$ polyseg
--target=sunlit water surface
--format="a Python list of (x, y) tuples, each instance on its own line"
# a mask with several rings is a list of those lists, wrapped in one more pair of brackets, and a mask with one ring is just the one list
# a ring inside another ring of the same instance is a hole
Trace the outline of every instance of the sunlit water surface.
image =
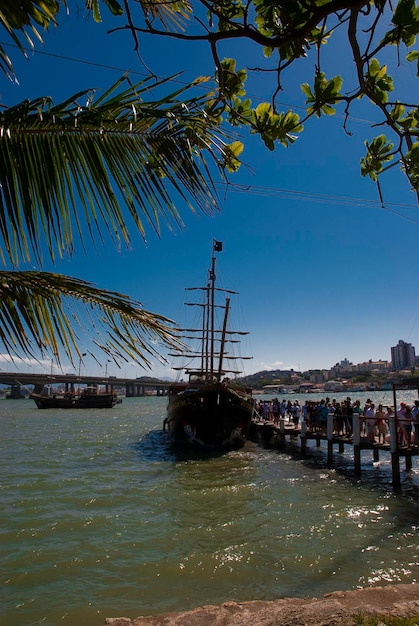
[[(106, 617), (147, 615), (165, 611), (185, 610), (204, 604), (217, 604), (227, 600), (273, 599), (288, 596), (318, 596), (331, 591), (362, 586), (416, 582), (419, 557), (419, 456), (410, 473), (402, 472), (402, 494), (395, 494), (391, 487), (390, 455), (382, 453), (379, 463), (373, 463), (371, 453), (363, 452), (361, 480), (354, 479), (350, 448), (343, 455), (335, 454), (333, 469), (327, 468), (325, 448), (317, 449), (312, 442), (305, 461), (295, 452), (273, 450), (249, 441), (242, 450), (215, 457), (187, 459), (174, 451), (161, 428), (166, 402), (164, 398), (128, 398), (111, 410), (85, 410), (39, 411), (31, 400), (0, 401), (1, 446), (0, 463), (1, 539), (0, 624), (27, 626), (32, 624), (94, 626), (104, 625)], [(392, 403), (391, 393), (368, 393), (377, 402)]]

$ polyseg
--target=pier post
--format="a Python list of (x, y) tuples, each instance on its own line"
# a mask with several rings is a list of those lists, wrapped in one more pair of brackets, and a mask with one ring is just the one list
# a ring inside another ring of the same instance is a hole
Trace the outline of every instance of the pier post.
[(284, 418), (280, 418), (279, 423), (280, 428), (279, 429), (279, 445), (282, 447), (284, 447), (286, 443), (285, 436), (285, 420)]
[(353, 416), (353, 436), (354, 458), (354, 471), (357, 476), (361, 474), (361, 462), (360, 431), (359, 414), (355, 413)]
[(400, 460), (398, 450), (398, 445), (397, 430), (396, 421), (395, 417), (390, 417), (389, 421), (390, 437), (390, 446), (392, 469), (392, 482), (393, 486), (396, 490), (400, 490), (401, 486), (400, 471)]
[(406, 451), (405, 461), (406, 465), (406, 471), (409, 472), (412, 468), (412, 457), (411, 453), (408, 452), (410, 451)]
[(353, 416), (353, 441), (354, 445), (360, 445), (360, 425), (359, 414), (355, 413)]
[(307, 429), (307, 425), (305, 420), (303, 419), (301, 423), (301, 431), (300, 435), (301, 447), (301, 455), (305, 457), (306, 451), (306, 446), (307, 438), (306, 440)]
[(330, 412), (327, 417), (327, 461), (329, 466), (331, 466), (333, 462), (333, 422), (334, 416)]
[(274, 437), (274, 427), (266, 422), (265, 421), (262, 425), (262, 440), (267, 444), (272, 444)]

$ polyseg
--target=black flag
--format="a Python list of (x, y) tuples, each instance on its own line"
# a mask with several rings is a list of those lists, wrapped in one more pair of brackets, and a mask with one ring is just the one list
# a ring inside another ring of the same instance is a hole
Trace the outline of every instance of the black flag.
[(217, 252), (221, 252), (222, 250), (222, 242), (214, 240), (214, 251)]

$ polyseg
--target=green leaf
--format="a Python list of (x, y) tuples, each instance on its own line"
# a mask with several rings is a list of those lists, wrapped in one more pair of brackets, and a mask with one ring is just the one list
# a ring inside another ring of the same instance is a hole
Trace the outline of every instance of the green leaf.
[(396, 6), (395, 10), (393, 14), (392, 21), (396, 26), (403, 27), (414, 22), (417, 9), (415, 0), (399, 0)]
[(301, 88), (304, 94), (309, 98), (314, 100), (314, 96), (308, 83), (303, 83), (302, 85), (301, 83)]
[(373, 139), (372, 143), (367, 141), (365, 143), (367, 149), (367, 155), (361, 159), (361, 176), (369, 176), (372, 180), (377, 181), (379, 175), (383, 170), (384, 164), (393, 160), (394, 156), (392, 152), (394, 147), (392, 143), (383, 134)]
[(222, 95), (228, 99), (232, 99), (237, 96), (243, 96), (246, 92), (244, 86), (247, 78), (247, 74), (246, 70), (236, 70), (236, 61), (233, 59), (224, 59), (221, 63), (222, 71), (222, 75), (216, 74), (216, 78), (222, 90)]
[(236, 141), (232, 143), (228, 145), (228, 147), (231, 153), (236, 157), (238, 157), (242, 152), (244, 148), (244, 144), (242, 142)]
[(395, 26), (395, 28), (387, 32), (381, 43), (382, 45), (391, 44), (399, 45), (402, 41), (407, 47), (414, 45), (416, 36), (419, 32), (419, 7), (416, 6), (415, 0), (399, 0), (392, 17), (392, 21)]
[(413, 143), (410, 149), (405, 156), (405, 165), (407, 174), (414, 190), (419, 187), (419, 140), (418, 142)]
[(225, 153), (224, 162), (225, 166), (230, 173), (234, 172), (238, 170), (241, 164), (239, 157), (242, 152), (244, 148), (244, 143), (236, 141), (225, 147)]
[(417, 71), (416, 76), (419, 77), (419, 51), (411, 51), (406, 55), (406, 59), (410, 62), (416, 61), (417, 63)]
[(368, 66), (368, 70), (365, 77), (367, 88), (368, 91), (372, 92), (374, 97), (380, 102), (384, 104), (388, 102), (388, 93), (394, 91), (394, 86), (392, 78), (387, 73), (387, 66), (385, 65), (381, 66), (378, 60), (374, 58), (370, 62)]
[(123, 10), (120, 4), (115, 0), (104, 0), (105, 3), (108, 7), (112, 14), (116, 16), (120, 16), (123, 15)]
[(269, 103), (261, 103), (253, 112), (251, 132), (253, 133), (258, 132), (268, 149), (274, 150), (275, 146), (275, 142), (279, 141), (286, 148), (295, 141), (296, 137), (293, 133), (301, 132), (303, 129), (298, 115), (290, 111), (284, 113), (276, 114)]
[(335, 115), (335, 108), (330, 106), (340, 100), (340, 92), (343, 82), (342, 77), (338, 75), (327, 81), (324, 72), (317, 72), (315, 76), (313, 92), (307, 83), (303, 83), (301, 86), (303, 92), (306, 96), (307, 111), (308, 115), (314, 114), (319, 118), (323, 112), (326, 115)]
[(253, 113), (251, 106), (251, 99), (246, 99), (244, 100), (235, 96), (229, 106), (227, 120), (231, 125), (236, 126), (245, 124), (251, 121)]

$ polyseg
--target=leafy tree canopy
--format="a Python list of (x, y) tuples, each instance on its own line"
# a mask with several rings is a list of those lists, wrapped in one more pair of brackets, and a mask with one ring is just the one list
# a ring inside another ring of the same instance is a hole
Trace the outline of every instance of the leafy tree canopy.
[[(293, 143), (309, 119), (334, 115), (338, 109), (343, 112), (345, 131), (352, 106), (359, 100), (368, 100), (374, 107), (374, 125), (379, 131), (374, 138), (365, 141), (365, 153), (360, 160), (361, 174), (376, 182), (381, 196), (379, 178), (387, 169), (398, 165), (406, 176), (412, 189), (419, 195), (419, 145), (418, 134), (419, 110), (417, 101), (407, 101), (396, 85), (395, 76), (401, 64), (412, 65), (412, 76), (419, 77), (419, 51), (414, 47), (419, 29), (419, 9), (414, 0), (400, 0), (395, 4), (387, 0), (284, 0), (214, 0), (200, 0), (163, 3), (159, 0), (152, 0), (144, 4), (129, 2), (118, 5), (114, 2), (91, 0), (90, 6), (99, 20), (99, 5), (106, 5), (116, 14), (124, 15), (125, 24), (118, 27), (131, 33), (138, 49), (143, 37), (151, 34), (166, 38), (206, 42), (211, 48), (215, 66), (219, 102), (223, 104), (222, 116), (233, 126), (247, 126), (252, 133), (258, 133), (271, 151), (278, 143), (287, 147)], [(283, 110), (277, 103), (280, 92), (287, 89), (289, 78), (297, 65), (307, 65), (311, 80), (300, 85), (305, 97), (306, 113), (302, 116), (292, 110)], [(271, 101), (254, 107), (245, 94), (246, 80), (251, 72), (264, 72), (271, 80)], [(355, 70), (350, 77), (328, 74), (327, 51), (338, 37), (340, 54), (352, 59)], [(223, 58), (221, 52), (230, 49), (233, 57), (237, 40), (253, 43), (254, 67), (239, 69), (234, 58)], [(241, 150), (236, 143), (234, 149), (238, 158)]]

